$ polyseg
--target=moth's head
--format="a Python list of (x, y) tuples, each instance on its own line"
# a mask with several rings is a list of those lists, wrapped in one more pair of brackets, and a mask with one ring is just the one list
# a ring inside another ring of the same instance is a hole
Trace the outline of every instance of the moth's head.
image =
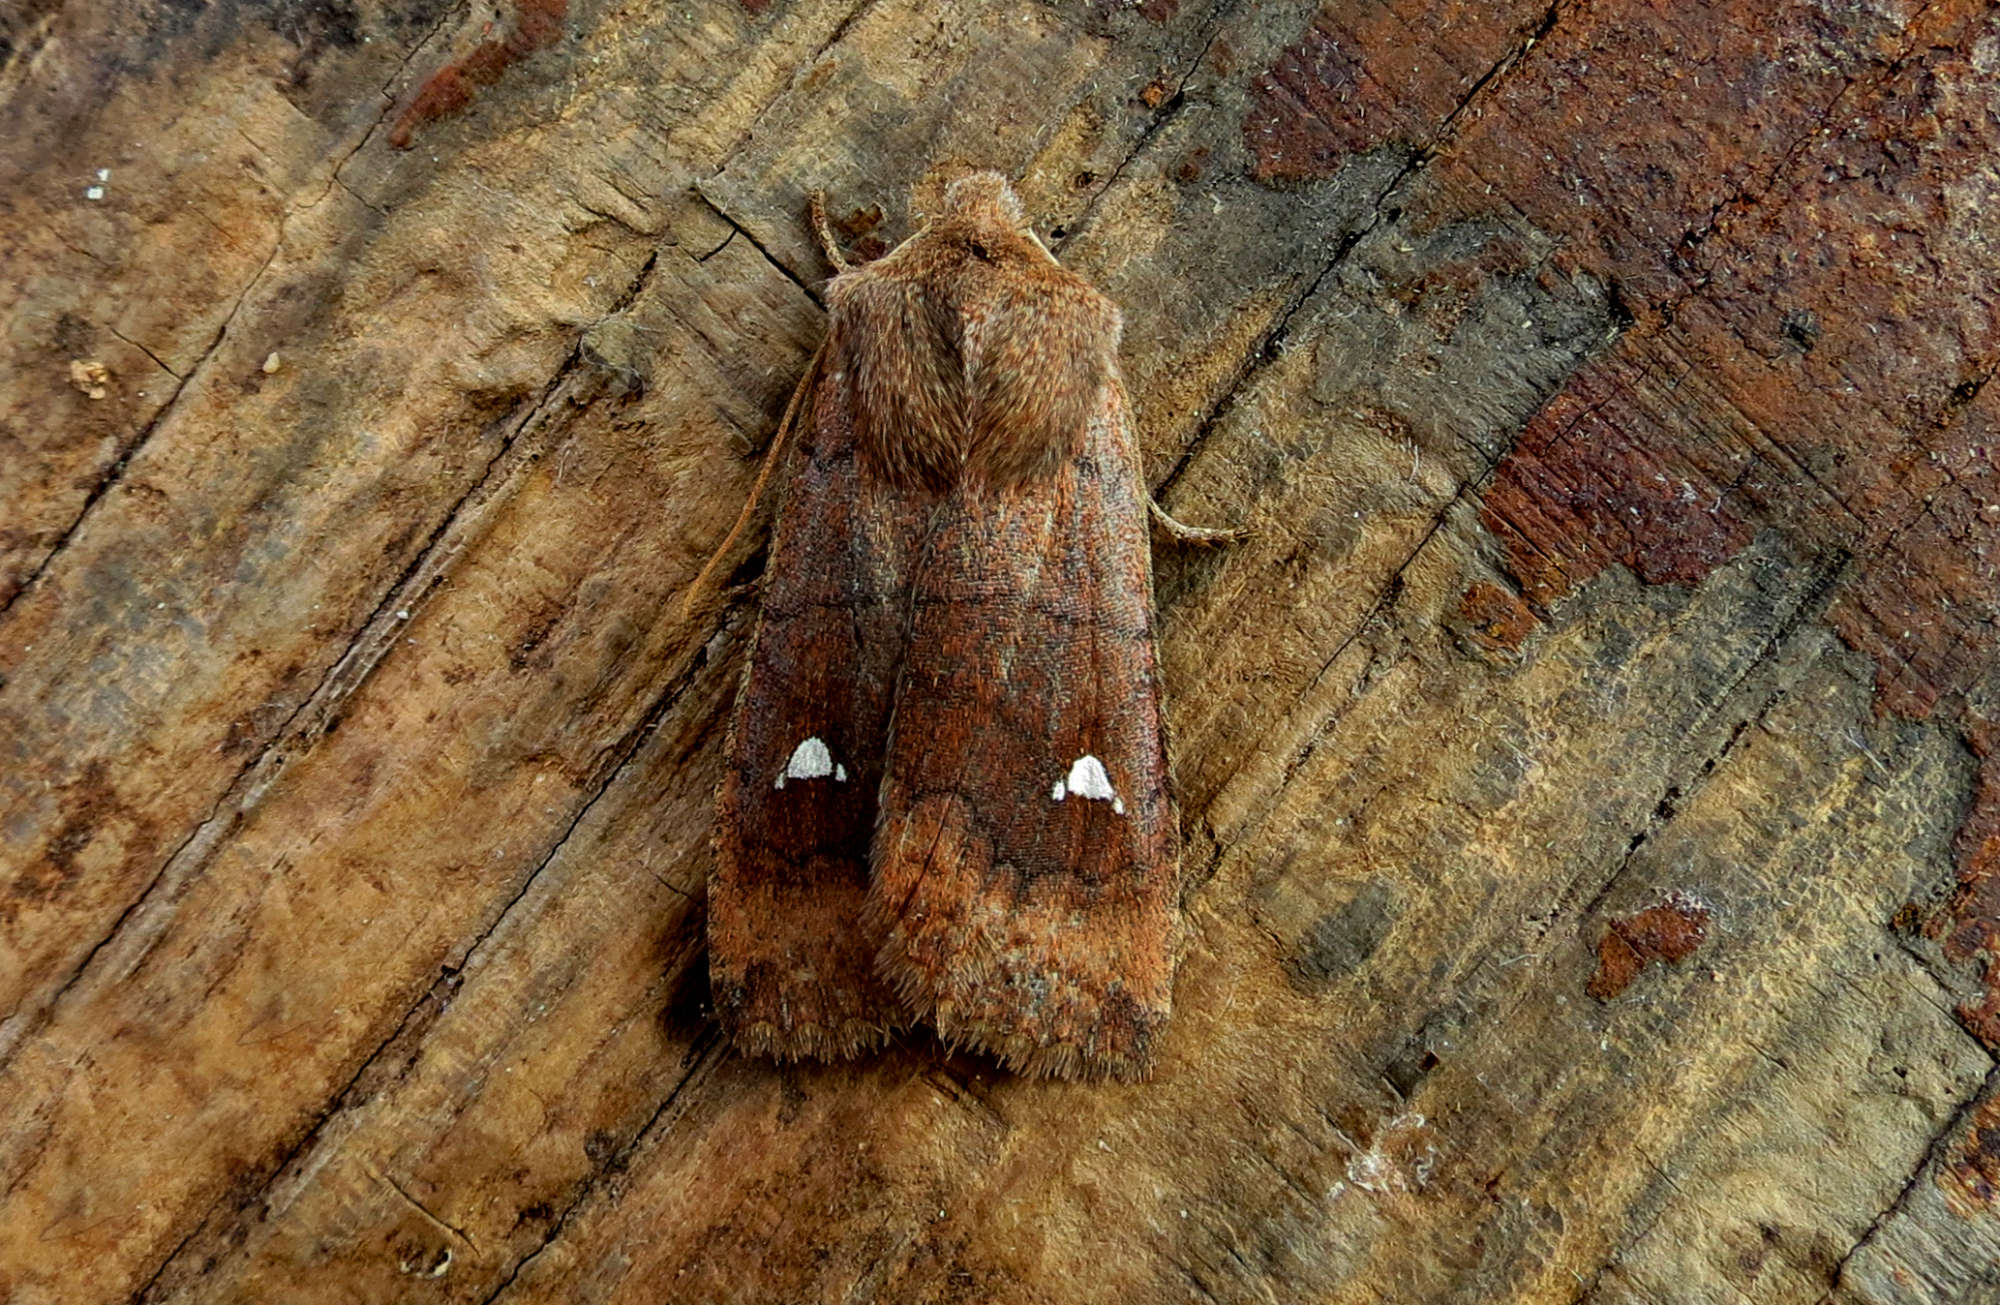
[(946, 191), (940, 220), (945, 223), (1017, 231), (1025, 224), (1022, 206), (1005, 178), (997, 172), (985, 171), (970, 174), (952, 182)]

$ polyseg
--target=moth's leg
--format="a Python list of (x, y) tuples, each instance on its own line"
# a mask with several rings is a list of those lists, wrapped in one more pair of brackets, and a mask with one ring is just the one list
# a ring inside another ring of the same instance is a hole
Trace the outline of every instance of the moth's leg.
[[(1249, 536), (1248, 530), (1223, 528), (1205, 528), (1188, 525), (1171, 516), (1148, 491), (1145, 496), (1150, 517), (1177, 543), (1218, 544), (1239, 541)], [(1132, 406), (1121, 379), (1114, 373), (1111, 379), (1120, 407), (1128, 414), (1132, 411)], [(1135, 465), (1134, 475), (1139, 474)]]
[(1182, 522), (1172, 516), (1155, 500), (1149, 494), (1147, 501), (1150, 514), (1156, 523), (1172, 538), (1181, 543), (1218, 544), (1239, 541), (1248, 537), (1249, 531), (1242, 529), (1197, 527)]
[(823, 254), (838, 274), (846, 272), (852, 266), (840, 252), (826, 215), (824, 191), (815, 189), (809, 196), (809, 208), (811, 221)]

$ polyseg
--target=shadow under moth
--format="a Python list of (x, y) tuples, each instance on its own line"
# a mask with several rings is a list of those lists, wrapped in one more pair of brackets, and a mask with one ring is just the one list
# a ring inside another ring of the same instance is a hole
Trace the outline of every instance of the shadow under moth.
[(717, 1011), (742, 1050), (779, 1057), (853, 1057), (919, 1021), (1026, 1074), (1136, 1079), (1148, 1074), (1169, 1009), (1179, 930), (1179, 828), (1169, 780), (1153, 623), (1147, 489), (1116, 358), (1122, 317), (1110, 301), (1060, 265), (1026, 226), (1018, 200), (1000, 175), (977, 173), (953, 183), (933, 221), (876, 262), (846, 266), (815, 203), (819, 235), (838, 273), (827, 286), (828, 332), (766, 457), (782, 488), (763, 581), (761, 612), (733, 717), (709, 898), (710, 985)]

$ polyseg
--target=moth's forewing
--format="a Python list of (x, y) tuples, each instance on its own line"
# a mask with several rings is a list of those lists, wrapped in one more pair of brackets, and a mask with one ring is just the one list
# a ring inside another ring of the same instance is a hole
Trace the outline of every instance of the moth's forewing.
[(1130, 425), (1116, 386), (1107, 384), (1078, 453), (1052, 477), (1001, 490), (965, 483), (947, 500), (912, 579), (912, 619), (885, 774), (870, 910), (884, 934), (883, 970), (949, 1042), (968, 1044), (1032, 1074), (1143, 1077), (1169, 1011), (1178, 917), (1178, 825), (1168, 780), (1154, 640), (1146, 502)]
[(837, 337), (817, 365), (816, 385), (781, 469), (782, 492), (767, 560), (760, 617), (735, 710), (716, 835), (717, 864), (708, 892), (711, 994), (719, 1015), (743, 1050), (783, 1057), (846, 1058), (878, 1044), (908, 1020), (874, 964), (882, 940), (862, 919), (895, 670), (904, 641), (908, 555), (922, 516), (856, 472), (850, 375), (839, 363)]

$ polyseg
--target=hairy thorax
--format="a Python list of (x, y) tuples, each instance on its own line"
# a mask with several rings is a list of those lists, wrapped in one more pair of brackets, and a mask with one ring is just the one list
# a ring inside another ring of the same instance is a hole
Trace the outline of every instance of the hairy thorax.
[(1073, 456), (1113, 374), (1120, 319), (1116, 306), (1059, 265), (1023, 226), (1011, 194), (955, 186), (942, 217), (889, 256), (840, 275), (829, 286), (831, 361), (854, 387), (858, 450), (873, 471), (894, 483), (943, 489), (966, 479), (1000, 487), (1048, 477)]

